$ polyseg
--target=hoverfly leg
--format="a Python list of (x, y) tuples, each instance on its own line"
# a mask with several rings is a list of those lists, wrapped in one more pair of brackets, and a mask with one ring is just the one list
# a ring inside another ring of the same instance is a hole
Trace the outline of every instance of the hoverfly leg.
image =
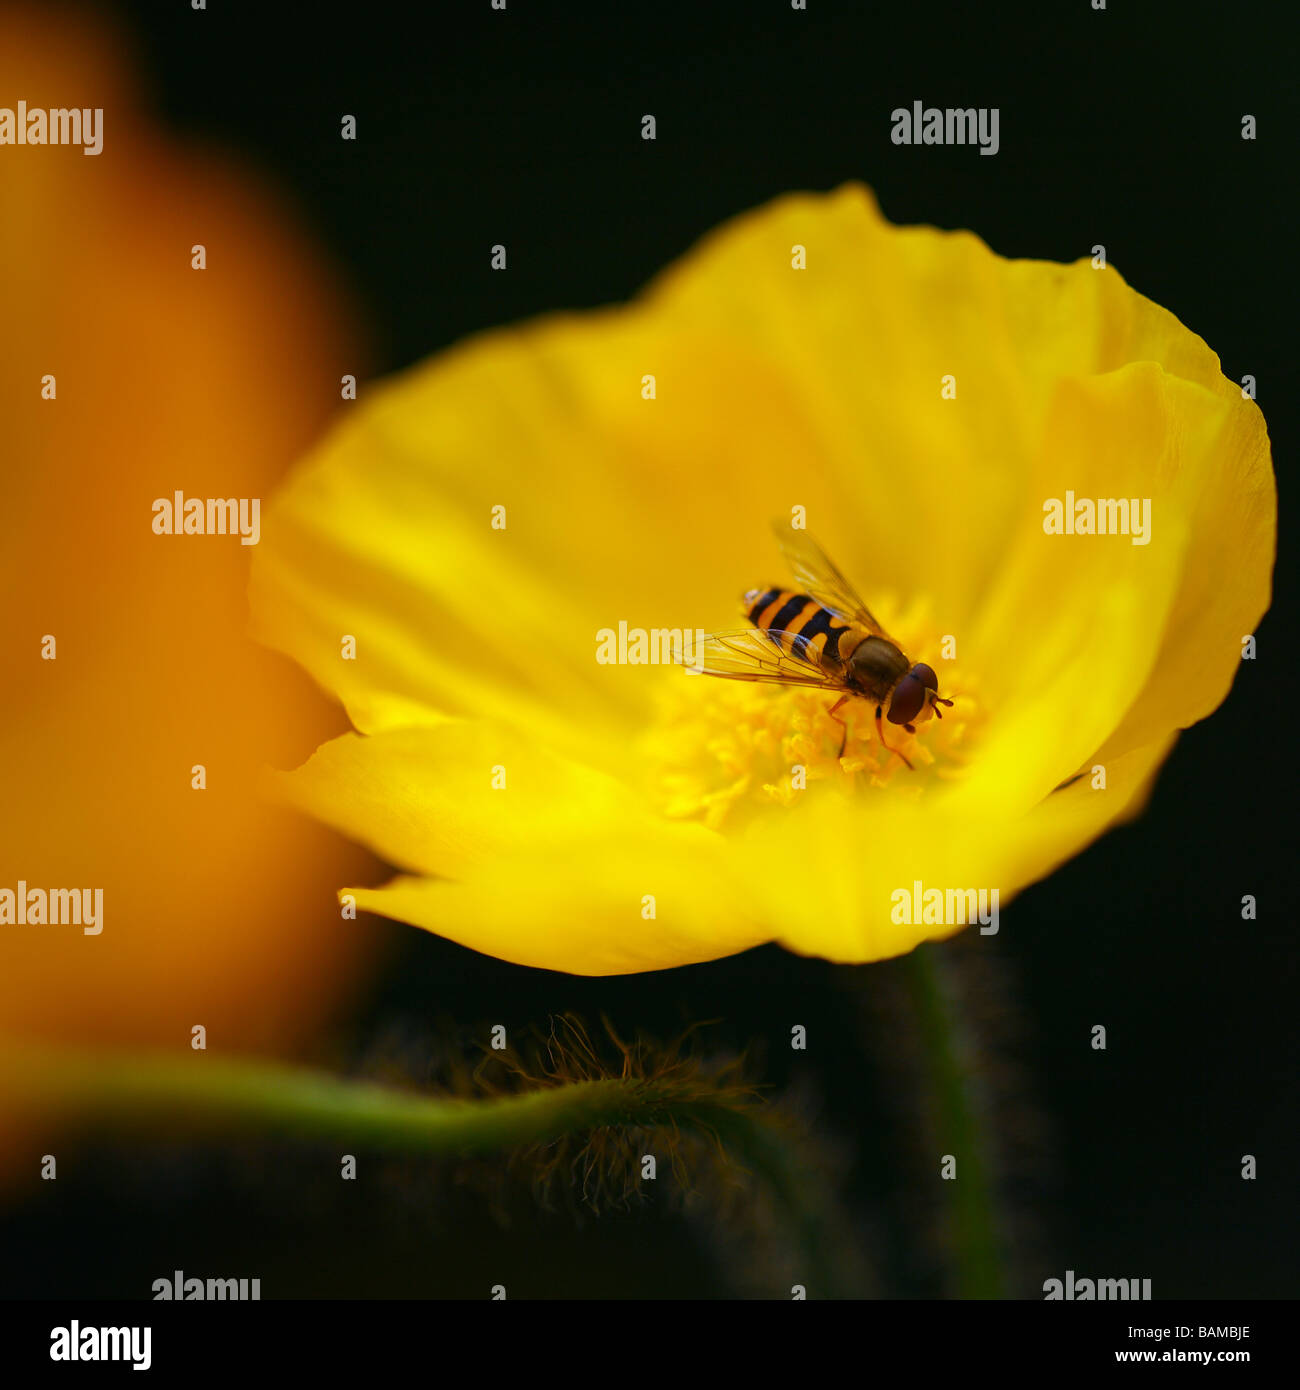
[(828, 717), (841, 724), (843, 732), (838, 757), (843, 758), (847, 740), (847, 722), (837, 716), (836, 712), (845, 704), (850, 696), (844, 694), (828, 711)]
[(885, 750), (893, 753), (902, 760), (909, 770), (915, 770), (909, 760), (897, 749), (892, 747), (885, 742), (882, 721), (882, 706), (878, 705), (876, 709), (875, 720), (879, 742)]

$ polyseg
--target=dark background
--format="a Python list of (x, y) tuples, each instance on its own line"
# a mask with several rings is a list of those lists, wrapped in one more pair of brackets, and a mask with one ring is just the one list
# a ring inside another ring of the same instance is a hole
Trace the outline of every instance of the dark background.
[[(1286, 517), (1295, 440), (1295, 37), (1286, 7), (1111, 4), (883, 6), (816, 0), (801, 14), (783, 0), (685, 5), (457, 4), (269, 7), (215, 2), (201, 15), (182, 5), (113, 8), (135, 35), (159, 112), (173, 129), (226, 146), (284, 190), (344, 272), (367, 313), (376, 370), (397, 369), (488, 325), (625, 298), (716, 223), (786, 191), (868, 182), (890, 220), (972, 228), (1001, 254), (1073, 261), (1099, 242), (1131, 285), (1171, 310), (1220, 354), (1227, 377), (1256, 376)], [(997, 942), (947, 948), (965, 994), (1005, 1165), (1002, 1194), (1018, 1230), (1013, 1288), (1037, 1297), (1048, 1276), (1150, 1277), (1158, 1297), (1294, 1297), (1295, 1088), (1292, 672), (1294, 568), (1283, 541), (1274, 606), (1225, 706), (1179, 741), (1141, 821), (1112, 833), (1006, 909)], [(152, 1159), (107, 1151), (94, 1176), (69, 1176), (5, 1218), (5, 1247), (24, 1251), (11, 1293), (143, 1294), (162, 1272), (261, 1273), (263, 1295), (481, 1296), (498, 1281), (515, 1297), (725, 1296), (738, 1284), (703, 1227), (660, 1204), (598, 1219), (564, 1209), (536, 1215), (524, 1189), (493, 1201), (413, 1163), (388, 1168), (385, 1183), (304, 1182), (292, 1150), (246, 1148)], [(359, 1061), (377, 1036), (417, 1060), (430, 1030), (477, 1037), (486, 1021), (522, 1028), (565, 1010), (668, 1036), (690, 1019), (717, 1018), (709, 1046), (753, 1049), (762, 1080), (804, 1097), (814, 1134), (840, 1157), (842, 1202), (887, 1294), (929, 1296), (947, 1291), (942, 1259), (917, 1235), (933, 1199), (934, 1158), (908, 1150), (898, 963), (853, 972), (770, 949), (654, 976), (589, 980), (510, 967), (393, 922), (362, 923), (391, 942), (391, 965), (361, 1019), (343, 1019), (321, 1059)], [(1001, 152), (891, 145), (889, 111), (914, 101), (1001, 108)], [(809, 1052), (788, 1052), (790, 1022), (813, 1026)], [(486, 247), (508, 244), (510, 272), (490, 272)], [(358, 116), (358, 141), (339, 140), (341, 113)], [(1259, 921), (1240, 920), (1242, 894), (1258, 896)], [(640, 140), (641, 114), (657, 116), (658, 140)], [(1240, 1179), (1242, 1154), (1258, 1156), (1258, 1180)], [(1258, 140), (1240, 140), (1242, 114), (1257, 116)], [(1088, 1045), (1097, 1022), (1109, 1029), (1107, 1052)]]

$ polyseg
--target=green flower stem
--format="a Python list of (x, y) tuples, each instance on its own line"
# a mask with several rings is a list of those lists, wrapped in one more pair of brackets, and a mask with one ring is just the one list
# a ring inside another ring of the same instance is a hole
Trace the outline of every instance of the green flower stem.
[(606, 1079), (568, 1083), (509, 1095), (472, 1099), (424, 1096), (259, 1060), (216, 1060), (201, 1053), (179, 1058), (171, 1054), (120, 1054), (104, 1059), (76, 1053), (49, 1053), (25, 1064), (22, 1076), (6, 1081), (5, 1092), (21, 1101), (24, 1095), (44, 1112), (85, 1127), (217, 1133), (253, 1131), (311, 1140), (340, 1141), (382, 1149), (440, 1155), (474, 1154), (521, 1146), (600, 1126), (653, 1125), (671, 1121), (700, 1128), (739, 1117), (735, 1107), (703, 1097), (682, 1097), (651, 1080)]
[(950, 1242), (954, 1253), (956, 1291), (961, 1298), (992, 1299), (1003, 1296), (1000, 1244), (997, 1233), (996, 1205), (985, 1138), (972, 1091), (972, 1072), (953, 1003), (946, 991), (937, 947), (922, 945), (906, 957), (909, 985), (917, 1017), (942, 1152), (957, 1157), (957, 1180), (942, 1183), (949, 1206)]
[(761, 1101), (726, 1090), (711, 1096), (703, 1079), (614, 1078), (566, 1082), (506, 1095), (467, 1099), (421, 1095), (255, 1059), (223, 1060), (204, 1054), (44, 1052), (25, 1056), (17, 1069), (0, 1065), (0, 1100), (71, 1127), (113, 1133), (142, 1132), (172, 1140), (194, 1135), (265, 1135), (432, 1156), (458, 1157), (512, 1149), (602, 1127), (657, 1127), (696, 1132), (721, 1145), (732, 1158), (769, 1186), (799, 1252), (799, 1277), (813, 1296), (852, 1296), (861, 1291), (861, 1272), (839, 1255), (841, 1219), (818, 1177), (808, 1169), (796, 1137), (768, 1118)]

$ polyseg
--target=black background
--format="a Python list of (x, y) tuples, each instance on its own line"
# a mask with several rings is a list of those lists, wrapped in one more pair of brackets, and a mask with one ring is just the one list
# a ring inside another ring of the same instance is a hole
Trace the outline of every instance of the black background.
[[(816, 0), (801, 14), (783, 0), (685, 5), (457, 4), (275, 7), (214, 2), (204, 14), (183, 5), (114, 8), (134, 35), (158, 111), (173, 130), (227, 147), (278, 184), (340, 266), (365, 309), (377, 370), (401, 367), (474, 331), (537, 313), (624, 299), (719, 221), (786, 191), (868, 182), (890, 220), (971, 228), (1001, 254), (1073, 261), (1099, 242), (1130, 284), (1172, 311), (1219, 353), (1227, 377), (1256, 376), (1286, 516), (1295, 439), (1295, 47), (1288, 7), (1113, 3), (876, 5)], [(994, 1120), (1026, 1143), (1005, 1192), (1027, 1235), (1013, 1287), (1032, 1295), (1063, 1272), (1151, 1278), (1157, 1297), (1294, 1296), (1295, 1087), (1292, 671), (1294, 571), (1283, 540), (1274, 605), (1224, 707), (1180, 740), (1139, 823), (1115, 831), (1005, 909), (979, 1040), (1008, 1093)], [(502, 1227), (477, 1193), (444, 1187), (429, 1201), (420, 1165), (404, 1165), (391, 1183), (303, 1182), (293, 1153), (252, 1149), (151, 1160), (109, 1152), (93, 1176), (63, 1179), (6, 1216), (6, 1247), (23, 1250), (22, 1271), (4, 1275), (10, 1293), (143, 1295), (163, 1272), (261, 1273), (264, 1295), (482, 1295), (498, 1281), (515, 1297), (725, 1295), (733, 1282), (693, 1224), (658, 1206), (599, 1219), (512, 1202), (513, 1224)], [(907, 1191), (933, 1182), (891, 1137), (897, 1116), (888, 1027), (864, 1028), (860, 1002), (897, 989), (897, 964), (851, 972), (768, 948), (713, 964), (643, 977), (588, 980), (507, 966), (392, 922), (362, 923), (391, 942), (393, 963), (362, 1018), (340, 1020), (332, 1054), (355, 1056), (377, 1034), (411, 1049), (441, 1019), (471, 1035), (486, 1021), (520, 1027), (564, 1010), (669, 1035), (690, 1018), (717, 1018), (716, 1046), (755, 1046), (764, 1081), (812, 1095), (818, 1131), (846, 1157), (843, 1197), (888, 1294), (943, 1293), (942, 1260), (917, 1249)], [(999, 107), (1001, 151), (892, 145), (888, 113), (913, 102)], [(789, 1024), (816, 1023), (809, 1053), (788, 1054)], [(486, 247), (508, 244), (510, 272), (491, 274)], [(341, 113), (358, 116), (357, 142), (339, 140)], [(1258, 896), (1259, 921), (1241, 921), (1242, 894)], [(1242, 1154), (1258, 1156), (1258, 1180), (1240, 1179)], [(1096, 1022), (1109, 1028), (1107, 1052), (1088, 1045)], [(1239, 138), (1243, 113), (1258, 118), (1256, 142)], [(639, 138), (645, 112), (657, 116), (657, 141)]]

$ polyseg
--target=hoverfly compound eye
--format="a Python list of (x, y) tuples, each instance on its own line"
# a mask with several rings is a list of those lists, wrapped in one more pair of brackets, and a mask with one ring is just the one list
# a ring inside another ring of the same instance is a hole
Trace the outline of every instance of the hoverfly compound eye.
[(887, 715), (889, 722), (898, 725), (907, 724), (917, 717), (926, 701), (926, 688), (913, 670), (903, 677), (894, 688)]
[(920, 681), (925, 688), (931, 691), (937, 692), (938, 686), (937, 675), (931, 667), (924, 663), (916, 663), (909, 674)]

